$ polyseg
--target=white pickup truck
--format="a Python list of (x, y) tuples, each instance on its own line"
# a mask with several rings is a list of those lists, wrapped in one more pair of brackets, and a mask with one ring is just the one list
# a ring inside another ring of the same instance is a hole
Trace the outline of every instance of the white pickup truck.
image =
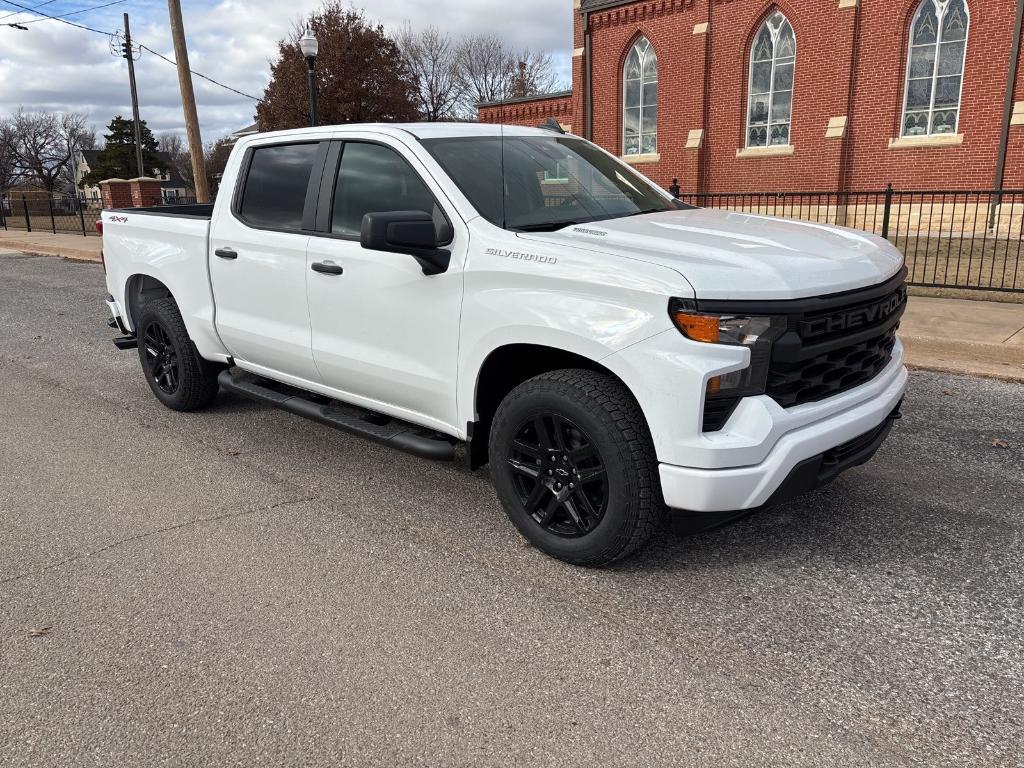
[(531, 543), (553, 556), (580, 565), (603, 565), (637, 551), (667, 514), (684, 531), (711, 528), (818, 486), (874, 455), (897, 417), (908, 379), (896, 331), (907, 300), (901, 253), (880, 237), (842, 228), (685, 206), (595, 144), (551, 130), (459, 124), (326, 126), (245, 137), (232, 152), (215, 205), (109, 210), (102, 214), (108, 304), (121, 348), (137, 348), (148, 384), (159, 401), (176, 411), (202, 408), (224, 389), (432, 459), (453, 459), (460, 443), (471, 468), (489, 463), (499, 499), (513, 523)]

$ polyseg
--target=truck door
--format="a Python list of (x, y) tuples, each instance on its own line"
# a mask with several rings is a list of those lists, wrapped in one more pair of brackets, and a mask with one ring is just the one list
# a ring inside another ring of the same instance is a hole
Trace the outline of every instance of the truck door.
[(312, 356), (306, 285), (306, 252), (315, 212), (321, 174), (329, 143), (313, 141), (258, 145), (249, 150), (242, 163), (237, 189), (230, 208), (216, 216), (211, 228), (210, 272), (216, 305), (216, 326), (222, 341), (241, 367), (319, 382)]
[[(427, 425), (456, 427), (456, 376), (464, 262), (468, 235), (458, 214), (445, 212), (443, 192), (409, 151), (384, 139), (346, 140), (336, 144), (325, 168), (317, 233), (309, 239), (307, 272), (313, 355), (324, 384), (345, 393), (352, 403)], [(367, 212), (424, 211), (433, 216), (440, 240), (453, 253), (448, 271), (428, 277), (412, 256), (363, 249), (359, 243), (363, 217)]]

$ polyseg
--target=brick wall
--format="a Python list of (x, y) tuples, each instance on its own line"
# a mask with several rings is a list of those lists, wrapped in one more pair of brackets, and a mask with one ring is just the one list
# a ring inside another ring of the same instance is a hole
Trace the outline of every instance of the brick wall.
[(536, 127), (553, 117), (567, 130), (573, 130), (573, 96), (560, 96), (551, 98), (542, 96), (534, 99), (518, 100), (502, 104), (480, 106), (477, 116), (481, 122), (488, 123)]
[[(622, 65), (631, 45), (641, 33), (649, 39), (659, 58), (658, 154), (636, 168), (666, 187), (677, 177), (684, 191), (808, 190), (846, 188), (855, 190), (882, 189), (888, 181), (901, 188), (992, 188), (994, 181), (1016, 0), (968, 0), (971, 18), (959, 131), (964, 137), (959, 146), (890, 149), (890, 140), (900, 136), (909, 24), (920, 0), (671, 0), (642, 0), (590, 12), (592, 50), (593, 140), (618, 155), (622, 152)], [(761, 22), (776, 8), (786, 14), (798, 37), (790, 156), (737, 157), (744, 144), (750, 44)], [(573, 94), (568, 108), (576, 134), (584, 134), (582, 13), (574, 10)], [(1012, 128), (1006, 175), (1006, 184), (1024, 188), (1024, 125)], [(540, 100), (536, 112), (508, 112), (504, 121), (527, 125), (540, 123), (543, 109), (555, 108)], [(830, 123), (847, 119), (845, 132), (826, 138)], [(1024, 102), (1024, 64), (1017, 79), (1016, 100)], [(481, 120), (499, 122), (494, 111), (481, 110)]]

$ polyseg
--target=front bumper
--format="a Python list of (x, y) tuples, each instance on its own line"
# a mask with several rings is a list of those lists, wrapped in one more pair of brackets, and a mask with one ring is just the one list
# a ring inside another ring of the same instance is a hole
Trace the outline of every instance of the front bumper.
[[(747, 466), (709, 469), (660, 464), (660, 476), (666, 505), (683, 517), (690, 513), (718, 513), (728, 520), (728, 513), (754, 510), (777, 503), (831, 480), (845, 469), (868, 461), (884, 440), (892, 421), (896, 417), (907, 386), (908, 376), (906, 369), (901, 365), (881, 378), (887, 384), (884, 388), (856, 405), (790, 431), (779, 437), (765, 459), (759, 463)], [(843, 453), (846, 447), (857, 447), (844, 460), (825, 467), (831, 453)]]

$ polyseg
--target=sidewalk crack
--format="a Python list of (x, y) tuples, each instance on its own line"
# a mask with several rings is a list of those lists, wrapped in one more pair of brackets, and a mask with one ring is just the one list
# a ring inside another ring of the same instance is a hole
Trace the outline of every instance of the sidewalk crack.
[(1005, 344), (1008, 343), (1017, 336), (1024, 333), (1024, 326), (1023, 326), (1012, 334), (1006, 339), (1001, 343)]
[(287, 506), (313, 501), (316, 497), (311, 495), (302, 498), (286, 500), (266, 505), (204, 517), (196, 518), (141, 533), (112, 542), (97, 549), (79, 554), (34, 570), (24, 572), (0, 580), (0, 586), (35, 575), (40, 575), (85, 559), (95, 558), (105, 553), (123, 546), (152, 537), (203, 524), (242, 517), (263, 512), (268, 512)]

